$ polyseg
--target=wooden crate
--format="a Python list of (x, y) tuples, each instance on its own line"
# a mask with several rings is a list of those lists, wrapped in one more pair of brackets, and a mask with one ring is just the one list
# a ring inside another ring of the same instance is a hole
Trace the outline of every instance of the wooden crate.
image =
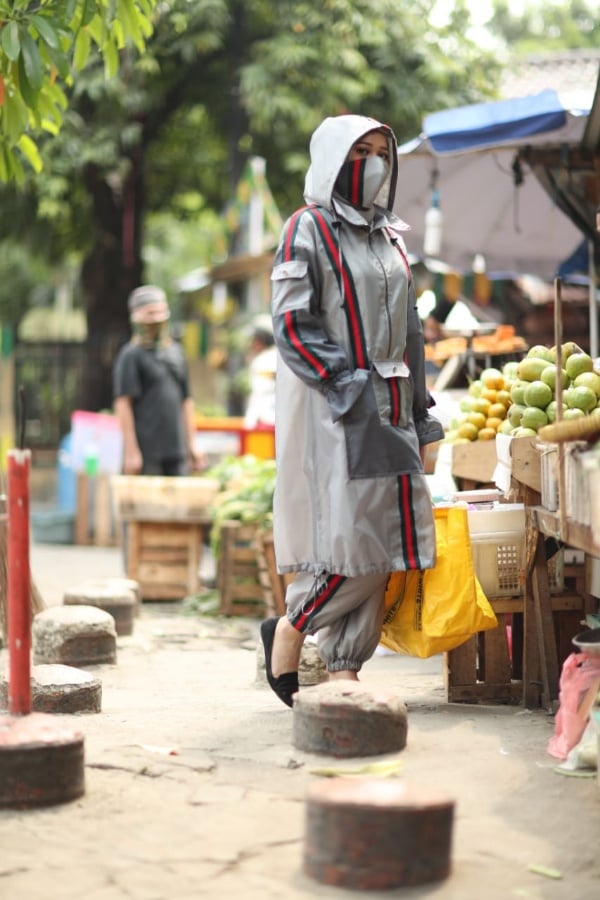
[(524, 437), (510, 439), (511, 472), (512, 478), (520, 484), (530, 488), (540, 494), (542, 489), (541, 466), (541, 456), (540, 443), (538, 437)]
[[(509, 703), (519, 703), (524, 701), (525, 689), (523, 682), (524, 656), (524, 598), (512, 597), (488, 598), (498, 620), (498, 627), (475, 635), (457, 648), (444, 654), (444, 682), (448, 702), (466, 702), (491, 701)], [(569, 641), (572, 636), (573, 621), (582, 618), (582, 597), (572, 590), (567, 590), (563, 593), (552, 596), (551, 600), (556, 638), (568, 629)], [(572, 650), (564, 641), (559, 649), (561, 661)], [(511, 624), (512, 652), (509, 644), (507, 627)], [(536, 647), (531, 649), (537, 655)]]
[(117, 535), (118, 530), (113, 511), (111, 492), (111, 476), (101, 473), (91, 476), (84, 473), (77, 473), (77, 502), (74, 531), (74, 542), (78, 545), (113, 546), (119, 543)]
[(457, 444), (452, 446), (452, 457), (451, 472), (461, 490), (467, 490), (477, 488), (483, 485), (493, 485), (493, 477), (497, 462), (495, 441), (477, 441), (466, 444)]
[(285, 595), (288, 584), (293, 580), (294, 574), (281, 574), (277, 572), (273, 536), (272, 531), (258, 530), (256, 539), (258, 552), (258, 567), (259, 579), (263, 589), (266, 616), (281, 616), (286, 614)]
[(219, 482), (215, 479), (199, 476), (180, 476), (176, 477), (135, 475), (131, 476), (117, 475), (111, 477), (110, 482), (114, 505), (118, 516), (124, 520), (189, 522), (207, 518), (211, 506), (219, 491)]
[(221, 524), (217, 565), (217, 587), (220, 597), (219, 612), (223, 615), (237, 615), (257, 617), (264, 617), (267, 613), (264, 590), (260, 580), (257, 542), (258, 526), (254, 524), (243, 524), (237, 521), (226, 521)]
[(127, 576), (139, 582), (141, 600), (180, 600), (187, 596), (192, 596), (200, 590), (199, 568), (202, 543), (205, 526), (197, 522), (165, 522), (130, 520), (126, 524)]

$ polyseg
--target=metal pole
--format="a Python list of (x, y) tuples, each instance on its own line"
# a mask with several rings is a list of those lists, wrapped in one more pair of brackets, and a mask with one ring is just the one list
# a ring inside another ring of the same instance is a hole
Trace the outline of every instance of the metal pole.
[(589, 269), (589, 321), (590, 355), (595, 359), (599, 355), (598, 342), (598, 307), (596, 299), (597, 289), (597, 276), (595, 264), (595, 245), (593, 240), (588, 241)]
[(7, 484), (8, 506), (7, 537), (8, 648), (9, 652), (9, 714), (23, 715), (31, 712), (30, 658), (31, 648), (31, 626), (30, 593), (31, 586), (29, 548), (29, 488), (30, 450), (14, 449), (7, 453)]

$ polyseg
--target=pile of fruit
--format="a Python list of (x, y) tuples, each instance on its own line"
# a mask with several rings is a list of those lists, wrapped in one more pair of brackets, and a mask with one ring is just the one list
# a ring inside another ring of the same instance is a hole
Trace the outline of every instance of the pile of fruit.
[(455, 443), (494, 439), (498, 432), (518, 437), (535, 435), (541, 428), (557, 420), (556, 383), (560, 376), (562, 387), (562, 414), (559, 418), (566, 420), (588, 415), (600, 415), (600, 370), (594, 367), (594, 359), (573, 342), (562, 344), (560, 372), (557, 366), (556, 347), (532, 346), (521, 361), (507, 362), (502, 369), (487, 368), (469, 385), (468, 394), (460, 403), (461, 415), (451, 422), (446, 434), (446, 440)]

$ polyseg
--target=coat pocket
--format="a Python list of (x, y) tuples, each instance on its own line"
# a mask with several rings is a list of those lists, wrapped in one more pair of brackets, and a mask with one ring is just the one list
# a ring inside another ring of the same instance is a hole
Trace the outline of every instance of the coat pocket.
[(308, 263), (304, 260), (292, 260), (275, 265), (271, 274), (272, 297), (271, 304), (273, 316), (281, 315), (289, 311), (310, 309), (310, 293), (307, 287)]
[(406, 427), (411, 419), (413, 399), (413, 384), (410, 371), (404, 361), (384, 360), (373, 362), (373, 385), (377, 407), (381, 424), (399, 427)]
[[(412, 379), (401, 376), (389, 369), (390, 377), (384, 379), (373, 365), (370, 379), (357, 401), (342, 419), (343, 423), (349, 478), (354, 479), (422, 472), (422, 467), (419, 455), (419, 447), (408, 399), (412, 400)], [(407, 394), (404, 398), (400, 397), (398, 404), (392, 405), (388, 382), (394, 379), (400, 383), (395, 386), (400, 394)], [(399, 423), (392, 425), (390, 417), (393, 409)]]

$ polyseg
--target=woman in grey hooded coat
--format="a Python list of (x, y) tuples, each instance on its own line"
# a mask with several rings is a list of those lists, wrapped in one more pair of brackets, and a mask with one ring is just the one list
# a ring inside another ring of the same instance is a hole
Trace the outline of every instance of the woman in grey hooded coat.
[(274, 541), (279, 572), (297, 573), (286, 594), (287, 616), (265, 620), (261, 626), (269, 685), (288, 707), (298, 687), (297, 669), (304, 636), (317, 633), (318, 648), (331, 678), (354, 678), (378, 646), (382, 625), (386, 584), (391, 571), (430, 568), (435, 564), (435, 536), (431, 499), (422, 466), (422, 446), (444, 437), (440, 423), (427, 412), (432, 402), (425, 385), (423, 334), (402, 234), (409, 227), (392, 213), (397, 171), (396, 141), (391, 128), (366, 116), (344, 115), (325, 119), (312, 135), (304, 195), (307, 205), (296, 211), (284, 225), (272, 275), (272, 319), (278, 354), (276, 385), (276, 436), (277, 481), (274, 502)]

